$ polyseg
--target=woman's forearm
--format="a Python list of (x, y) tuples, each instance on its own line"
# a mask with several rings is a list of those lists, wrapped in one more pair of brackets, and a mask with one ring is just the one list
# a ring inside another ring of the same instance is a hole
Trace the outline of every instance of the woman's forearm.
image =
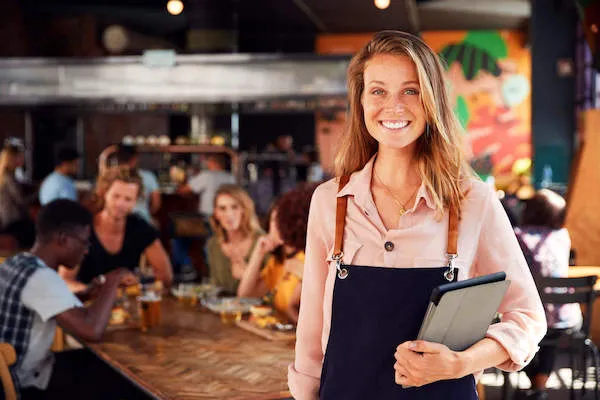
[(251, 297), (260, 296), (265, 293), (258, 293), (262, 285), (261, 284), (260, 268), (264, 257), (264, 252), (260, 250), (260, 246), (256, 246), (245, 269), (239, 284), (237, 292), (238, 297)]
[(509, 355), (505, 349), (495, 340), (488, 338), (484, 338), (466, 350), (459, 353), (462, 366), (461, 377), (492, 367), (502, 364), (509, 359)]

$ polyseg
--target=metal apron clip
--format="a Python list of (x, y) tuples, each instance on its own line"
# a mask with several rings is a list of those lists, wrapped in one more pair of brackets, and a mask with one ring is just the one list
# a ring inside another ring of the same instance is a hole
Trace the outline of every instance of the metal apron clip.
[(333, 260), (335, 260), (337, 272), (337, 275), (339, 279), (346, 279), (348, 275), (348, 271), (346, 268), (342, 268), (342, 262), (343, 252), (340, 252), (340, 253), (333, 255)]
[(455, 275), (454, 268), (455, 270), (454, 263), (454, 259), (458, 258), (457, 257), (457, 254), (446, 254), (448, 261), (448, 270), (444, 272), (444, 275), (445, 279), (451, 282), (454, 280)]

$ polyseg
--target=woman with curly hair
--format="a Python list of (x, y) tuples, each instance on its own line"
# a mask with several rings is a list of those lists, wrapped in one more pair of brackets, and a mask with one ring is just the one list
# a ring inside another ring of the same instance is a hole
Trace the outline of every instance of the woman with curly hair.
[[(269, 223), (269, 233), (260, 238), (241, 280), (237, 293), (239, 297), (261, 297), (266, 295), (271, 299), (273, 307), (292, 322), (297, 324), (299, 309), (303, 267), (305, 255), (306, 235), (310, 202), (315, 185), (298, 187), (282, 196), (275, 204), (271, 212)], [(270, 252), (274, 252), (268, 259), (265, 267), (261, 270), (261, 262)]]

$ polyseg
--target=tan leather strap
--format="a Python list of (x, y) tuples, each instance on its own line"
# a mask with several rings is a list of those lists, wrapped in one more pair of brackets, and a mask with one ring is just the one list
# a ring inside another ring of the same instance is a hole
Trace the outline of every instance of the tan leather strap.
[[(345, 221), (347, 209), (347, 196), (341, 196), (337, 197), (336, 210), (336, 223), (334, 245), (334, 250), (333, 257), (341, 257), (343, 253), (343, 237), (345, 225)], [(344, 188), (350, 179), (349, 175), (340, 176), (340, 180), (338, 188), (338, 193)]]
[(458, 210), (451, 208), (449, 212), (448, 238), (447, 241), (447, 255), (457, 255), (458, 228), (459, 224)]
[[(340, 257), (343, 253), (343, 237), (347, 207), (347, 196), (337, 197), (336, 210), (336, 221), (333, 257)], [(449, 212), (448, 239), (447, 240), (447, 254), (456, 256), (458, 249), (458, 233), (459, 221), (458, 210), (452, 208)], [(338, 194), (345, 186), (349, 180), (349, 175), (345, 175), (340, 178), (338, 189)]]

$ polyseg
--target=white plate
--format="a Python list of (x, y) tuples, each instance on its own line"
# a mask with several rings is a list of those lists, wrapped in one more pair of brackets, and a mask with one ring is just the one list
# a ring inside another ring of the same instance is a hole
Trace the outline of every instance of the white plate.
[(227, 298), (221, 298), (206, 300), (202, 300), (202, 304), (206, 307), (211, 311), (215, 313), (220, 313), (222, 309), (222, 303), (223, 299), (232, 299), (238, 302), (237, 308), (231, 309), (229, 311), (240, 311), (243, 313), (249, 313), (252, 306), (263, 304), (262, 303), (261, 299), (255, 298), (240, 298), (231, 297)]

